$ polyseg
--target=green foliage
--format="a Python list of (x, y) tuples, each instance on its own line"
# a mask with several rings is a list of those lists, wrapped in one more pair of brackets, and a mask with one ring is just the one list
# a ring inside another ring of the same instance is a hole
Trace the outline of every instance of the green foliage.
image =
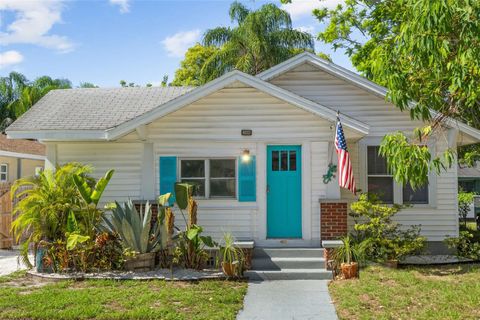
[(467, 226), (467, 216), (470, 209), (470, 207), (474, 200), (475, 194), (475, 193), (470, 192), (466, 192), (460, 191), (458, 194), (458, 210), (459, 218), (463, 221), (465, 229)]
[[(340, 48), (346, 51), (356, 69), (369, 79), (388, 88), (388, 99), (401, 109), (407, 111), (413, 119), (420, 119), (430, 123), (433, 131), (437, 132), (442, 129), (441, 123), (448, 117), (459, 119), (476, 128), (480, 128), (480, 69), (478, 63), (480, 59), (480, 45), (478, 41), (478, 34), (480, 30), (480, 2), (467, 0), (447, 0), (443, 1), (415, 0), (391, 0), (385, 1), (348, 0), (332, 9), (318, 9), (313, 11), (319, 22), (327, 25), (319, 35), (319, 39), (336, 49)], [(405, 178), (414, 184), (420, 183), (415, 173), (419, 167), (409, 171), (404, 170), (409, 164), (401, 165), (401, 158), (391, 158), (399, 153), (405, 155), (412, 149), (404, 145), (402, 152), (387, 152), (387, 160), (399, 165), (392, 166), (392, 174), (401, 171), (398, 175), (410, 174)], [(463, 150), (458, 154), (469, 163), (480, 158), (480, 144)], [(435, 158), (437, 168), (444, 168), (455, 154), (455, 150), (448, 150), (442, 156)], [(415, 162), (427, 163), (435, 157), (417, 149)], [(421, 180), (425, 182), (425, 170), (420, 172)], [(430, 135), (424, 135), (423, 140), (427, 139)], [(410, 144), (418, 144), (415, 140)]]
[(216, 78), (227, 72), (236, 69), (254, 75), (288, 59), (300, 51), (314, 51), (314, 45), (313, 38), (310, 34), (293, 29), (290, 15), (285, 11), (279, 8), (274, 4), (265, 4), (255, 11), (251, 11), (239, 2), (235, 1), (231, 4), (229, 12), (231, 20), (237, 24), (233, 27), (219, 27), (207, 30), (203, 38), (203, 46), (208, 47), (216, 47), (204, 63), (201, 58), (198, 65), (202, 64), (199, 80), (200, 84)]
[(74, 175), (73, 178), (75, 184), (83, 199), (88, 205), (92, 204), (97, 205), (103, 193), (114, 173), (114, 170), (109, 170), (104, 177), (100, 178), (97, 182), (94, 188), (91, 188), (88, 181), (83, 176), (79, 175)]
[(117, 203), (111, 215), (102, 217), (107, 231), (113, 234), (118, 234), (125, 249), (130, 249), (140, 254), (158, 251), (161, 249), (161, 226), (164, 221), (157, 221), (152, 226), (152, 212), (150, 204), (147, 202), (144, 208), (138, 212), (132, 201), (127, 201), (123, 206)]
[(201, 76), (203, 76), (201, 72), (202, 68), (205, 63), (213, 54), (219, 50), (216, 46), (203, 46), (198, 43), (192, 47), (188, 49), (183, 60), (182, 60), (180, 64), (180, 68), (175, 71), (175, 75), (174, 79), (171, 84), (173, 86), (198, 86), (208, 81)]
[[(65, 245), (67, 250), (73, 250), (80, 244), (96, 238), (96, 227), (100, 221), (103, 212), (96, 207), (96, 203), (88, 203), (81, 195), (73, 179), (81, 180), (84, 188), (93, 188), (96, 184), (95, 190), (106, 187), (107, 181), (100, 179), (98, 183), (89, 175), (93, 168), (77, 163), (71, 163), (56, 168), (55, 172), (48, 170), (42, 171), (38, 177), (28, 177), (17, 180), (13, 185), (11, 190), (12, 198), (16, 198), (18, 202), (13, 210), (13, 215), (18, 215), (12, 224), (12, 229), (18, 240), (25, 238), (26, 240), (22, 245), (22, 258), (28, 266), (32, 266), (28, 259), (28, 245), (33, 242), (35, 248), (42, 242), (47, 244), (59, 241)], [(112, 172), (106, 174), (111, 177)]]
[(175, 191), (176, 203), (178, 207), (182, 210), (183, 210), (187, 209), (189, 205), (189, 201), (191, 198), (193, 194), (194, 190), (194, 185), (187, 183), (176, 183), (175, 186)]
[(235, 239), (231, 233), (225, 233), (223, 239), (223, 244), (220, 245), (219, 250), (221, 261), (223, 263), (234, 264), (235, 268), (234, 276), (239, 277), (243, 276), (243, 274), (245, 267), (245, 255), (243, 250), (239, 247), (235, 245)]
[(407, 255), (420, 252), (424, 247), (426, 239), (420, 235), (420, 227), (414, 226), (404, 231), (400, 230), (400, 225), (392, 220), (393, 216), (403, 208), (397, 205), (390, 206), (381, 203), (376, 195), (370, 194), (361, 194), (358, 200), (351, 204), (351, 215), (355, 220), (355, 224), (354, 228), (357, 241), (368, 240), (368, 247), (365, 249), (366, 259), (375, 261), (398, 260)]
[[(382, 156), (386, 158), (389, 171), (392, 173), (395, 180), (403, 185), (409, 184), (415, 190), (427, 184), (430, 169), (438, 174), (443, 170), (452, 166), (454, 159), (453, 150), (447, 150), (439, 157), (432, 157), (429, 148), (425, 145), (410, 143), (406, 136), (401, 132), (387, 135), (383, 138), (379, 151)], [(424, 133), (429, 128), (424, 128)]]
[(202, 236), (203, 228), (200, 226), (194, 224), (186, 228), (186, 230), (179, 233), (175, 236), (176, 244), (174, 255), (174, 262), (185, 268), (200, 269), (205, 266), (206, 263), (209, 256), (205, 249), (207, 247), (213, 247), (217, 245), (210, 236)]
[(363, 263), (365, 260), (366, 250), (368, 249), (370, 241), (368, 239), (360, 242), (356, 242), (351, 236), (346, 236), (341, 239), (342, 243), (342, 246), (338, 247), (333, 250), (333, 257), (337, 266), (338, 266), (342, 263), (352, 264), (350, 263), (354, 262)]
[(456, 249), (458, 256), (470, 259), (476, 260), (480, 260), (480, 241), (474, 237), (473, 233), (467, 230), (463, 231), (460, 231), (458, 238), (452, 237), (445, 239), (445, 243), (451, 248)]

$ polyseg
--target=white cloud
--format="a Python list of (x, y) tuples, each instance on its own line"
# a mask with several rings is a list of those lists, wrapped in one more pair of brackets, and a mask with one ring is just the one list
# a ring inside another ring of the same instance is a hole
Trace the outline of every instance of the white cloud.
[(292, 2), (281, 6), (283, 9), (290, 13), (292, 20), (297, 20), (305, 16), (311, 16), (314, 9), (323, 7), (332, 8), (336, 7), (339, 3), (344, 3), (344, 0), (324, 0), (320, 1), (316, 0), (292, 0)]
[(298, 30), (302, 32), (307, 32), (312, 34), (313, 33), (315, 29), (314, 26), (300, 26), (296, 28)]
[(182, 57), (185, 53), (189, 47), (190, 47), (198, 41), (199, 41), (201, 33), (197, 28), (196, 30), (185, 31), (183, 32), (178, 32), (171, 36), (166, 37), (162, 42), (163, 45), (169, 56), (176, 57)]
[(23, 61), (23, 57), (18, 51), (10, 50), (11, 51), (0, 52), (0, 69), (4, 68), (5, 67), (17, 64)]
[(130, 7), (129, 0), (109, 0), (110, 4), (119, 6), (120, 13), (125, 14), (123, 13), (127, 13), (130, 11)]
[(64, 7), (61, 0), (39, 1), (5, 0), (0, 0), (0, 11), (11, 11), (15, 12), (15, 20), (6, 26), (6, 30), (0, 30), (0, 45), (20, 44), (32, 44), (54, 49), (60, 52), (67, 52), (73, 50), (74, 45), (66, 36), (54, 35), (48, 33), (54, 25), (62, 22), (61, 17), (61, 13)]

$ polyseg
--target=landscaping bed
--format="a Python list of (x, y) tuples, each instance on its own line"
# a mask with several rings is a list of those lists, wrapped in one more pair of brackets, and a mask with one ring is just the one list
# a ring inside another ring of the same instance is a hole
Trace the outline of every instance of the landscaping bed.
[(332, 281), (329, 290), (336, 307), (337, 313), (340, 319), (480, 319), (480, 264), (461, 264), (455, 265), (428, 267), (409, 267), (398, 269), (390, 269), (378, 266), (363, 268), (359, 279), (344, 281)]
[(236, 315), (243, 305), (243, 299), (247, 289), (247, 283), (242, 281), (227, 281), (213, 280), (195, 282), (154, 280), (144, 281), (87, 280), (83, 281), (64, 280), (58, 281), (30, 277), (24, 272), (18, 272), (10, 276), (0, 277), (0, 319), (141, 319), (235, 319)]

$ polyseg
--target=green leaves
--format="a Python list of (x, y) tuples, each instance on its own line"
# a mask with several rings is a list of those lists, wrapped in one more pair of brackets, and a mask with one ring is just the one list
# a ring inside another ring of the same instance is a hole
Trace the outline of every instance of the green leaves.
[[(428, 184), (428, 180), (429, 172), (432, 170), (439, 174), (441, 170), (452, 167), (455, 155), (453, 150), (448, 149), (440, 156), (433, 158), (428, 147), (421, 144), (410, 143), (405, 135), (401, 132), (396, 133), (387, 135), (383, 139), (379, 151), (382, 156), (386, 158), (389, 171), (397, 182), (403, 185), (410, 184), (413, 190)], [(418, 130), (417, 135), (429, 134), (432, 130), (428, 127), (423, 130)]]
[(104, 177), (100, 178), (93, 189), (90, 186), (87, 180), (82, 176), (77, 174), (73, 176), (73, 180), (79, 192), (86, 203), (89, 204), (93, 203), (93, 204), (97, 205), (102, 195), (110, 180), (114, 173), (114, 169), (107, 171)]
[(175, 190), (176, 202), (178, 206), (181, 210), (185, 210), (188, 207), (189, 203), (189, 199), (193, 194), (194, 187), (192, 184), (186, 183), (176, 183), (175, 186)]
[(67, 250), (71, 250), (75, 249), (77, 245), (85, 242), (89, 240), (91, 238), (88, 236), (84, 236), (78, 233), (71, 233), (67, 238), (66, 248)]

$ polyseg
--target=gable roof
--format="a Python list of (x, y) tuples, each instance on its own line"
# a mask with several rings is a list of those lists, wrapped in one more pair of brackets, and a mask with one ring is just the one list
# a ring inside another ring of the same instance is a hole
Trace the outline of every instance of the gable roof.
[[(385, 99), (388, 91), (385, 87), (379, 85), (349, 70), (308, 52), (304, 52), (293, 57), (273, 67), (258, 74), (257, 77), (265, 81), (268, 81), (304, 63), (308, 63), (315, 66), (324, 71), (348, 82), (374, 95)], [(451, 118), (446, 118), (445, 123), (450, 127), (457, 128), (462, 132), (480, 141), (480, 130), (474, 128), (458, 120)], [(432, 116), (435, 117), (439, 115), (439, 113), (431, 109)], [(411, 107), (415, 104), (411, 103)]]
[[(157, 88), (79, 89), (56, 90), (42, 98), (36, 105), (7, 129), (8, 135), (14, 138), (34, 137), (45, 140), (114, 140), (142, 126), (179, 109), (193, 102), (230, 85), (238, 81), (328, 120), (335, 121), (337, 112), (329, 108), (307, 99), (255, 77), (239, 71), (232, 71), (200, 87), (194, 88), (181, 88), (177, 87)], [(365, 136), (369, 131), (369, 126), (362, 122), (344, 115), (342, 119), (344, 126), (352, 129)], [(41, 111), (49, 113), (46, 117)], [(41, 117), (40, 121), (35, 117)]]
[(27, 112), (8, 127), (8, 132), (21, 131), (76, 130), (105, 130), (119, 125), (159, 106), (190, 91), (194, 87), (128, 87), (111, 89), (99, 88), (87, 88), (52, 90), (39, 101)]

